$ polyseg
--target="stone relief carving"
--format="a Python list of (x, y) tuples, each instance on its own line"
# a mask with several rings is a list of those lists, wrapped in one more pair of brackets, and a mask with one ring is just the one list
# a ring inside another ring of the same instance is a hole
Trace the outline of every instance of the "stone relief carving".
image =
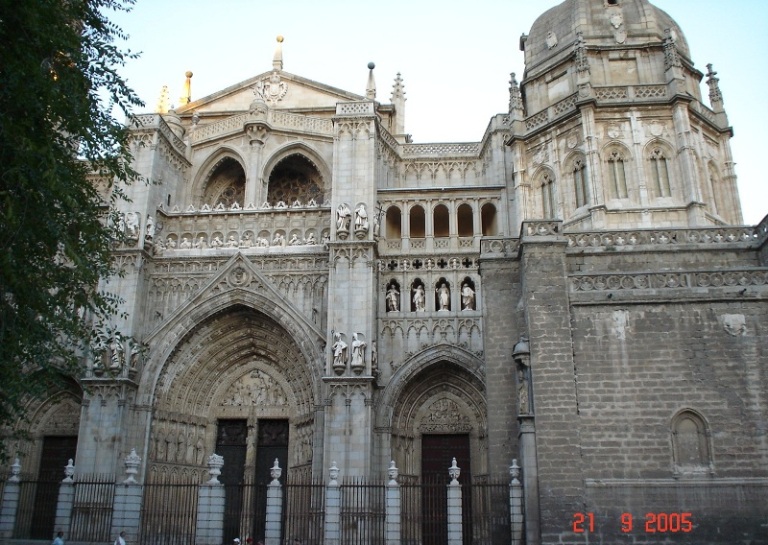
[(346, 203), (342, 203), (337, 207), (336, 216), (336, 221), (337, 231), (342, 232), (348, 232), (350, 227), (352, 213), (349, 207)]
[(387, 289), (386, 300), (386, 304), (387, 312), (399, 312), (399, 303), (400, 293), (395, 283), (391, 283)]
[(450, 399), (444, 398), (436, 401), (429, 408), (426, 416), (422, 420), (419, 426), (419, 430), (423, 433), (446, 432), (457, 433), (470, 431), (472, 428), (469, 418), (463, 414), (456, 402)]
[(353, 333), (351, 367), (352, 371), (359, 375), (365, 368), (365, 358), (366, 346), (365, 337), (362, 332)]
[(556, 35), (553, 31), (549, 31), (546, 36), (546, 43), (548, 48), (551, 49), (557, 46), (558, 42), (557, 36)]
[(726, 314), (721, 316), (724, 330), (731, 336), (747, 336), (747, 330), (745, 316), (741, 314)]
[(414, 287), (412, 299), (413, 303), (413, 308), (415, 312), (425, 312), (425, 292), (423, 284), (418, 284)]
[(274, 106), (288, 93), (288, 84), (282, 81), (279, 73), (276, 69), (268, 76), (258, 81), (255, 85), (253, 89), (254, 94), (270, 105)]
[(287, 396), (281, 385), (274, 378), (262, 371), (256, 370), (242, 377), (233, 383), (225, 393), (220, 404), (224, 406), (285, 406), (288, 402)]
[(356, 207), (355, 212), (355, 231), (364, 235), (364, 234), (368, 232), (369, 226), (368, 214), (366, 209), (365, 204), (361, 203)]
[(333, 356), (332, 368), (337, 374), (341, 374), (346, 370), (347, 354), (348, 345), (345, 340), (346, 336), (340, 332), (332, 332), (333, 338), (333, 342), (332, 346)]
[(462, 310), (476, 310), (475, 296), (475, 292), (470, 285), (465, 281), (462, 286), (461, 292), (462, 306)]
[(450, 311), (450, 290), (446, 283), (444, 282), (437, 287), (435, 291), (437, 295), (438, 311)]

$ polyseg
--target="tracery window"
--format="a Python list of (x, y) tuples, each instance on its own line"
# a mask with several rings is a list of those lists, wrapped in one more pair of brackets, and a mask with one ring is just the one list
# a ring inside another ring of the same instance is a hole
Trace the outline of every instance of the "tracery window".
[(317, 205), (324, 205), (324, 182), (316, 166), (307, 158), (299, 154), (293, 154), (281, 160), (270, 173), (267, 199), (272, 207), (283, 201), (288, 207), (294, 204), (307, 205), (311, 200)]
[(656, 192), (658, 197), (667, 197), (671, 196), (671, 190), (668, 161), (662, 149), (657, 147), (653, 149), (650, 156), (651, 170), (651, 174), (653, 178)]
[(576, 209), (586, 205), (589, 201), (587, 185), (587, 172), (585, 163), (582, 159), (578, 159), (573, 162), (573, 166), (572, 170), (575, 194), (576, 202)]
[(613, 194), (615, 198), (620, 199), (628, 198), (628, 192), (626, 179), (625, 162), (623, 154), (617, 150), (613, 150), (608, 157), (608, 165)]
[(556, 210), (555, 185), (553, 176), (549, 173), (545, 173), (542, 177), (541, 190), (541, 197), (543, 218), (546, 219), (556, 218), (557, 214)]
[(214, 165), (206, 181), (202, 204), (208, 204), (213, 207), (222, 204), (227, 208), (229, 208), (236, 203), (242, 208), (244, 206), (245, 184), (245, 172), (241, 164), (236, 160), (230, 157), (224, 157)]

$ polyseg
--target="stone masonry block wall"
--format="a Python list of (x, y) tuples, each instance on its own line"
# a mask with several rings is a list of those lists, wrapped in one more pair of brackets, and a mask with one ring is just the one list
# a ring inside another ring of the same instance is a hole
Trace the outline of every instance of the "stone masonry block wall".
[(556, 237), (536, 237), (536, 243), (524, 241), (522, 259), (522, 292), (527, 311), (527, 323), (530, 336), (533, 395), (537, 441), (542, 543), (558, 542), (562, 530), (571, 519), (573, 512), (581, 510), (584, 502), (581, 464), (576, 391), (573, 373), (573, 360), (567, 277), (565, 273), (565, 242)]
[(513, 349), (521, 334), (527, 334), (518, 305), (520, 297), (519, 262), (510, 260), (482, 261), (481, 270), (483, 278), (483, 296), (485, 315), (485, 330), (484, 345), (486, 389), (488, 412), (489, 460), (489, 470), (491, 474), (505, 474), (513, 456), (517, 456), (518, 428), (517, 422), (515, 365), (511, 357)]
[[(575, 369), (585, 478), (671, 478), (675, 471), (672, 453), (672, 418), (681, 410), (694, 409), (706, 420), (711, 432), (712, 463), (716, 477), (768, 476), (766, 461), (768, 454), (768, 397), (766, 393), (768, 349), (768, 304), (757, 302), (693, 302), (685, 303), (585, 306), (574, 307), (572, 311)], [(726, 330), (726, 323), (742, 324), (745, 329)]]

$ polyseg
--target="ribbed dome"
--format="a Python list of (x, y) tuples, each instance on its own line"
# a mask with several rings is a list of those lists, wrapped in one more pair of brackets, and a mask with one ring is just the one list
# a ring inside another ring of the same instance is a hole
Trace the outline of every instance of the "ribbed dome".
[(525, 54), (526, 74), (537, 73), (552, 61), (559, 59), (561, 55), (571, 53), (578, 32), (582, 33), (587, 46), (612, 48), (653, 43), (662, 43), (665, 37), (665, 30), (669, 29), (675, 34), (678, 50), (682, 56), (690, 58), (688, 44), (679, 26), (669, 15), (646, 0), (565, 0), (563, 3), (546, 11), (533, 24), (524, 46)]

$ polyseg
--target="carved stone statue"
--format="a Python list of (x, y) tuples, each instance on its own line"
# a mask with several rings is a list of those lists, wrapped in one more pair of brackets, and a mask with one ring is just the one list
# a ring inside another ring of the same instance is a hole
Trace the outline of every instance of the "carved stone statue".
[(155, 224), (153, 216), (149, 215), (146, 221), (146, 228), (145, 239), (150, 240), (154, 239), (155, 231)]
[(388, 289), (386, 299), (387, 312), (399, 312), (399, 297), (400, 293), (394, 284), (391, 284)]
[(462, 302), (462, 310), (475, 310), (475, 291), (465, 282), (462, 286), (461, 294)]
[(419, 283), (414, 289), (412, 300), (413, 300), (414, 308), (416, 312), (425, 312), (425, 294), (424, 287)]
[(368, 215), (364, 204), (360, 203), (355, 210), (355, 230), (360, 230), (367, 231), (369, 227)]
[(365, 367), (365, 351), (367, 344), (366, 344), (362, 333), (353, 333), (352, 354), (351, 366), (354, 371), (359, 373)]
[(350, 226), (351, 218), (351, 211), (349, 207), (346, 203), (343, 203), (338, 206), (336, 214), (337, 216), (337, 231), (348, 231)]
[(437, 297), (438, 297), (439, 311), (446, 311), (450, 310), (450, 290), (446, 283), (442, 283), (441, 286), (436, 289)]
[(338, 332), (334, 332), (334, 342), (332, 346), (333, 352), (333, 368), (339, 370), (340, 370), (346, 367), (347, 353), (347, 344), (342, 337), (342, 333)]
[(519, 414), (529, 414), (530, 410), (529, 389), (526, 369), (522, 367), (518, 369), (518, 394)]

